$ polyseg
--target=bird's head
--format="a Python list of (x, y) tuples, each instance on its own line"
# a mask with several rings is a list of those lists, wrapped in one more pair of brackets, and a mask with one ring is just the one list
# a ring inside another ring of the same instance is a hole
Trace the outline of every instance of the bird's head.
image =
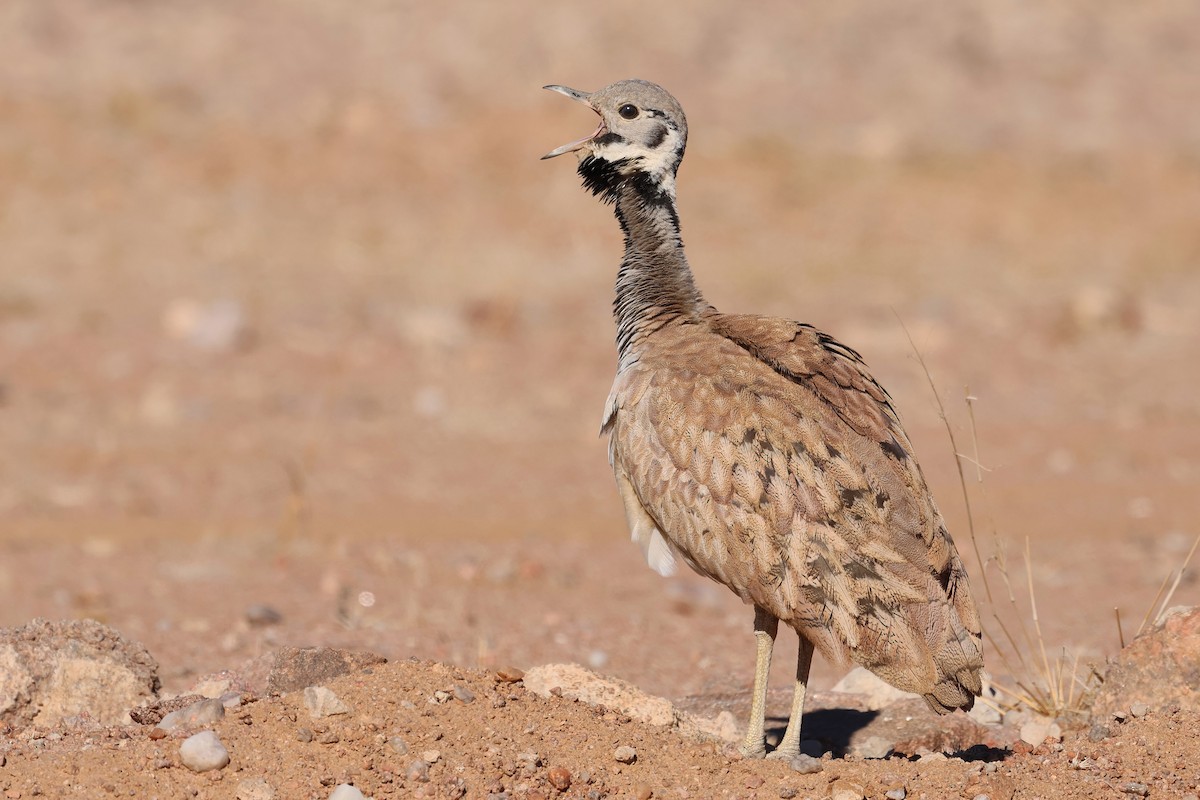
[(601, 118), (596, 130), (584, 138), (556, 148), (541, 158), (546, 159), (574, 151), (580, 158), (579, 170), (589, 189), (610, 199), (614, 196), (619, 184), (626, 180), (639, 178), (674, 196), (674, 179), (686, 146), (687, 124), (683, 110), (673, 96), (660, 86), (643, 80), (632, 79), (617, 82), (591, 94), (555, 84), (544, 87), (587, 105)]

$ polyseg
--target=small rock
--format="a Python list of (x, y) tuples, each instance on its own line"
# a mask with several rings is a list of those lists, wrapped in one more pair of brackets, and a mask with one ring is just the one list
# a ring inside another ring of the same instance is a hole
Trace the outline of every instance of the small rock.
[(882, 736), (869, 736), (858, 742), (854, 742), (848, 751), (852, 754), (865, 759), (885, 759), (894, 751), (894, 744)]
[(180, 746), (180, 757), (183, 764), (194, 772), (202, 772), (222, 768), (230, 762), (230, 755), (215, 733), (211, 731), (203, 731), (185, 739)]
[(406, 741), (402, 738), (398, 736), (393, 736), (388, 740), (388, 744), (397, 755), (406, 755), (408, 752), (408, 746)]
[(570, 788), (572, 780), (572, 776), (570, 771), (563, 767), (553, 767), (548, 772), (548, 780), (555, 789), (561, 792), (565, 792)]
[(283, 620), (282, 614), (274, 608), (265, 604), (255, 604), (250, 606), (245, 610), (244, 615), (246, 620), (251, 626), (262, 627), (278, 624)]
[(444, 704), (450, 701), (453, 696), (452, 694), (443, 690), (436, 690), (428, 702), (431, 704)]
[(413, 760), (406, 769), (406, 778), (413, 781), (426, 782), (429, 780), (429, 764), (423, 760)]
[(350, 784), (343, 783), (336, 787), (329, 797), (329, 800), (365, 800), (363, 793), (356, 787)]
[(296, 648), (284, 647), (276, 651), (266, 687), (268, 693), (283, 693), (320, 685), (337, 677), (359, 671), (365, 668), (387, 662), (386, 658), (367, 651), (348, 651), (325, 647)]
[(509, 666), (498, 669), (495, 674), (495, 677), (498, 682), (509, 683), (521, 682), (525, 676), (525, 672), (518, 668)]
[(311, 743), (314, 739), (314, 732), (310, 729), (303, 727), (297, 729), (296, 736), (297, 740), (304, 743)]
[(425, 762), (432, 765), (440, 759), (441, 755), (440, 751), (436, 750), (428, 750), (423, 752), (422, 757)]
[(972, 800), (991, 800), (990, 795), (983, 793), (974, 796)]
[(276, 793), (274, 788), (262, 778), (249, 778), (239, 782), (235, 794), (236, 800), (274, 800)]
[(885, 797), (888, 800), (904, 800), (907, 796), (907, 791), (905, 787), (901, 786), (889, 790), (885, 793)]
[(779, 787), (778, 796), (782, 800), (792, 800), (798, 793), (796, 789), (788, 786)]
[(1022, 724), (1019, 733), (1020, 739), (1031, 746), (1036, 747), (1040, 745), (1050, 736), (1051, 730), (1051, 721), (1042, 717), (1035, 717)]
[(1130, 710), (1130, 714), (1135, 718), (1140, 718), (1146, 716), (1149, 712), (1149, 706), (1145, 703), (1139, 702), (1131, 705)]
[(654, 793), (652, 788), (648, 784), (640, 783), (635, 786), (635, 797), (639, 800), (650, 800), (653, 796)]
[(212, 724), (225, 716), (225, 709), (223, 703), (218, 699), (205, 699), (192, 704), (184, 708), (173, 711), (165, 715), (156, 727), (169, 733), (188, 728), (196, 728)]
[(615, 749), (613, 754), (613, 758), (620, 763), (631, 764), (635, 762), (637, 758), (637, 754), (635, 749), (627, 745), (623, 745)]
[(949, 760), (946, 754), (942, 752), (928, 752), (919, 756), (918, 763), (943, 762)]
[(329, 689), (323, 686), (311, 686), (304, 689), (304, 699), (305, 705), (311, 717), (317, 719), (329, 716), (349, 713), (351, 709)]
[(462, 685), (454, 685), (453, 692), (455, 698), (464, 703), (471, 703), (475, 701), (475, 696), (470, 689)]
[(756, 789), (762, 786), (764, 779), (758, 775), (752, 775), (746, 778), (745, 785), (747, 789)]
[(822, 771), (824, 767), (820, 759), (802, 753), (791, 761), (791, 766), (793, 770), (801, 774), (814, 774)]
[(1146, 784), (1139, 782), (1128, 782), (1120, 785), (1119, 790), (1124, 793), (1130, 795), (1144, 797), (1148, 795), (1149, 790)]
[(1088, 731), (1088, 739), (1093, 742), (1099, 742), (1111, 736), (1111, 731), (1108, 726), (1098, 722), (1093, 722)]
[(865, 796), (864, 792), (864, 788), (860, 785), (847, 780), (836, 780), (831, 788), (831, 800), (864, 800)]

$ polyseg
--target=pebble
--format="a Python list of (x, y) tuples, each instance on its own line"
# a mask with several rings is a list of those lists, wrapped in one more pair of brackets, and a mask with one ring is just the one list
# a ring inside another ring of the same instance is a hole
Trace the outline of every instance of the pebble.
[(236, 800), (274, 800), (276, 793), (274, 788), (262, 778), (251, 778), (240, 781), (237, 787), (235, 795)]
[(846, 780), (839, 780), (834, 782), (831, 788), (831, 800), (864, 800), (865, 796), (863, 786)]
[(1051, 730), (1051, 724), (1049, 720), (1045, 718), (1038, 717), (1027, 721), (1022, 724), (1019, 733), (1020, 739), (1031, 746), (1036, 747), (1040, 745), (1050, 736)]
[(795, 788), (785, 786), (778, 789), (778, 797), (782, 800), (792, 800), (798, 793)]
[(907, 791), (905, 787), (901, 786), (889, 790), (885, 793), (885, 797), (888, 800), (905, 800), (907, 795)]
[(278, 624), (283, 620), (282, 614), (274, 608), (265, 604), (255, 604), (250, 606), (245, 610), (244, 615), (248, 624), (255, 627), (263, 627)]
[(413, 760), (406, 769), (406, 778), (413, 781), (426, 782), (429, 780), (429, 764), (423, 760)]
[(305, 705), (311, 717), (315, 719), (334, 715), (347, 714), (351, 709), (327, 687), (321, 686), (304, 688), (304, 699)]
[(1109, 727), (1099, 722), (1093, 722), (1088, 732), (1088, 739), (1093, 742), (1098, 742), (1108, 738), (1111, 734)]
[(222, 768), (230, 762), (230, 755), (215, 733), (211, 731), (203, 731), (184, 740), (180, 747), (180, 757), (183, 764), (195, 772), (202, 772)]
[(328, 800), (365, 800), (363, 793), (356, 787), (350, 784), (341, 784), (334, 789)]
[(802, 753), (791, 761), (791, 766), (793, 770), (801, 774), (814, 774), (822, 771), (824, 767), (820, 759)]
[(639, 800), (649, 800), (652, 798), (654, 793), (652, 788), (648, 784), (640, 783), (635, 786), (635, 797)]
[(1130, 713), (1133, 717), (1138, 718), (1146, 716), (1150, 710), (1147, 704), (1139, 702), (1134, 704), (1130, 707)]
[(1137, 782), (1128, 782), (1123, 784), (1119, 787), (1120, 791), (1126, 794), (1143, 797), (1147, 796), (1149, 792), (1148, 788), (1145, 783)]
[(397, 755), (406, 755), (408, 752), (408, 744), (401, 736), (393, 736), (388, 740), (388, 744)]
[(615, 749), (613, 754), (613, 758), (620, 763), (629, 764), (634, 763), (638, 757), (635, 749), (627, 745), (623, 745)]
[(498, 669), (495, 674), (496, 680), (500, 682), (511, 683), (519, 682), (523, 680), (525, 676), (524, 670), (510, 666)]
[(433, 764), (440, 760), (441, 754), (439, 750), (428, 750), (423, 752), (422, 757), (425, 762), (429, 764)]
[(464, 703), (472, 703), (475, 699), (474, 693), (470, 691), (470, 689), (462, 685), (454, 685), (453, 692), (455, 698)]
[(991, 800), (990, 795), (982, 793), (974, 796), (973, 800)]
[(570, 788), (572, 781), (572, 775), (570, 771), (564, 767), (559, 766), (551, 768), (548, 772), (548, 780), (555, 789), (561, 792), (565, 792)]
[(168, 733), (187, 728), (195, 728), (212, 724), (225, 716), (225, 709), (223, 703), (218, 699), (205, 699), (192, 704), (184, 708), (166, 714), (155, 727)]

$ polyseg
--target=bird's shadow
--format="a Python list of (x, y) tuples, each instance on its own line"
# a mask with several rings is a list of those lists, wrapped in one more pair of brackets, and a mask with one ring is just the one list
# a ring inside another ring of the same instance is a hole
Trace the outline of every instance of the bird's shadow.
[[(863, 729), (879, 716), (879, 712), (842, 708), (830, 708), (810, 711), (804, 714), (802, 725), (804, 736), (802, 743), (802, 751), (816, 756), (821, 754), (812, 751), (810, 742), (814, 740), (820, 744), (823, 752), (830, 752), (839, 757), (848, 752), (851, 741), (855, 733)], [(767, 728), (767, 740), (777, 742), (781, 740), (788, 722), (787, 717), (769, 717)]]
[[(849, 753), (854, 735), (866, 727), (881, 715), (879, 711), (842, 708), (826, 708), (805, 713), (802, 730), (805, 734), (801, 744), (801, 751), (816, 757), (828, 752), (839, 758)], [(986, 762), (1003, 761), (1012, 756), (1012, 750), (979, 744), (946, 755), (968, 762)], [(768, 743), (782, 740), (788, 721), (787, 717), (769, 717), (766, 731)], [(917, 755), (910, 755), (910, 759), (917, 759)], [(820, 746), (819, 753), (813, 742)]]

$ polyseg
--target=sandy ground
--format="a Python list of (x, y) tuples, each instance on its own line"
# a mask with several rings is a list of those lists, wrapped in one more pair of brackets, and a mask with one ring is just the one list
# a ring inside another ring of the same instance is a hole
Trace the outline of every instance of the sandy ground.
[[(854, 2), (823, 11), (770, 3), (752, 15), (711, 4), (542, 10), (531, 4), (456, 4), (434, 10), (380, 2), (350, 13), (332, 2), (98, 3), (30, 0), (0, 10), (0, 498), (0, 626), (39, 617), (96, 617), (149, 646), (171, 691), (283, 644), (352, 646), (475, 669), (575, 660), (669, 698), (746, 691), (752, 673), (751, 614), (725, 591), (690, 575), (664, 581), (645, 569), (627, 534), (596, 429), (614, 364), (609, 301), (621, 240), (609, 213), (579, 190), (567, 164), (536, 159), (592, 123), (537, 87), (555, 81), (589, 89), (632, 74), (664, 82), (687, 108), (693, 137), (679, 183), (685, 236), (700, 285), (720, 309), (778, 314), (815, 323), (860, 350), (895, 398), (978, 588), (992, 636), (1032, 625), (1026, 585), (1027, 547), (1047, 652), (1099, 663), (1129, 638), (1200, 531), (1200, 370), (1200, 63), (1200, 16), (1185, 4), (1155, 1), (1097, 16), (1079, 2), (1017, 11), (974, 2), (949, 15), (932, 3), (885, 11)], [(516, 747), (535, 747), (523, 715), (564, 715), (607, 751), (610, 737), (647, 736), (547, 700), (487, 720)], [(1109, 753), (1135, 761), (1142, 740), (1164, 775), (1198, 754), (1171, 726), (1196, 722), (1153, 715)], [(284, 760), (280, 782), (302, 786), (380, 755), (368, 718), (355, 717), (356, 731), (309, 769)], [(124, 789), (138, 772), (104, 757), (110, 743), (85, 752), (65, 745), (39, 780), (47, 792), (72, 762)], [(738, 795), (757, 768), (680, 744), (703, 785)], [(1015, 767), (1014, 792), (1032, 797), (1080, 777), (1064, 765), (1070, 748)], [(926, 359), (963, 458), (980, 559), (972, 545), (952, 448), (901, 321)], [(437, 672), (397, 665), (380, 672), (373, 697), (427, 690)], [(269, 748), (292, 740), (272, 709), (270, 722), (223, 723)], [(991, 643), (989, 669), (1010, 682), (1029, 670)], [(553, 757), (598, 776), (612, 764), (573, 753), (564, 737)], [(827, 789), (768, 766), (760, 797), (786, 778), (814, 797)], [(254, 603), (278, 609), (283, 622), (263, 631), (244, 620)], [(26, 793), (29, 759), (12, 756), (0, 775)], [(1200, 603), (1200, 587), (1186, 574), (1171, 602)], [(685, 766), (653, 785), (695, 787)], [(635, 776), (603, 772), (606, 785), (630, 793)], [(409, 724), (386, 707), (377, 712), (383, 727)], [(837, 680), (837, 669), (818, 664), (818, 686)], [(938, 777), (929, 797), (961, 785)], [(451, 740), (468, 717), (446, 717)], [(134, 736), (139, 759), (155, 750)]]

